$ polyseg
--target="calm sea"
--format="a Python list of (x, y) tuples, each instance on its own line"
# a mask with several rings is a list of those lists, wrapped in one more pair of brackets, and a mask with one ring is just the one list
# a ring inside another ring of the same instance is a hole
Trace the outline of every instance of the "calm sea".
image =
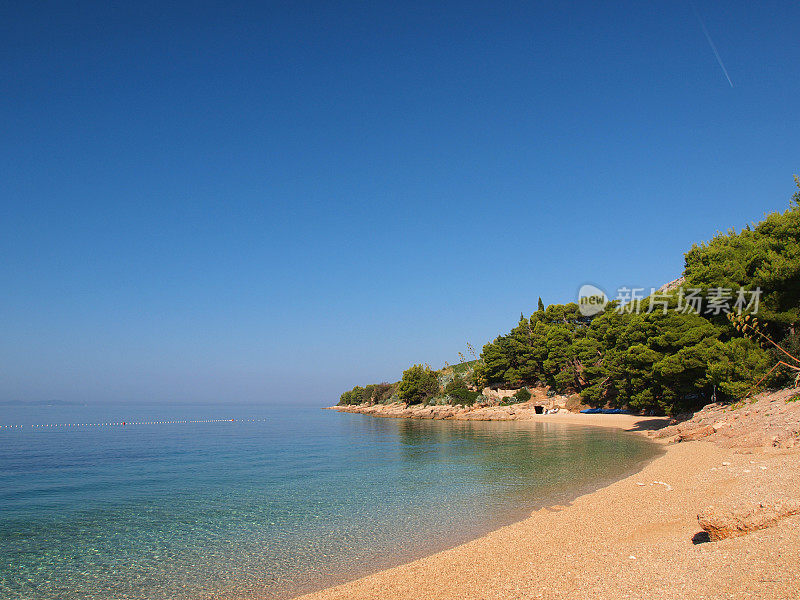
[[(352, 578), (455, 544), (520, 517), (539, 505), (562, 501), (624, 475), (659, 453), (656, 447), (640, 437), (605, 429), (553, 424), (495, 423), (380, 419), (304, 406), (151, 404), (131, 406), (72, 406), (0, 407), (0, 425), (25, 424), (24, 428), (0, 429), (0, 598), (45, 600), (132, 599), (281, 598)], [(76, 426), (63, 424), (123, 422), (127, 425)], [(164, 424), (130, 424), (158, 421), (219, 421)], [(60, 427), (31, 427), (59, 423)]]

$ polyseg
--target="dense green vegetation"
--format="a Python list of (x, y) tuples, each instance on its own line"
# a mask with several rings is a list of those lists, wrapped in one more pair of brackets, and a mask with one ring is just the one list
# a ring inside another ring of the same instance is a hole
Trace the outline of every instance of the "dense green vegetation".
[(454, 405), (460, 405), (469, 406), (473, 405), (480, 395), (479, 391), (470, 389), (468, 382), (464, 377), (457, 375), (449, 382), (445, 385), (443, 391), (445, 396), (449, 397)]
[(366, 387), (357, 386), (341, 395), (339, 405), (355, 405), (365, 403), (384, 403), (396, 394), (397, 384), (391, 384), (384, 382), (385, 383), (367, 385)]
[[(785, 354), (773, 345), (740, 334), (725, 317), (725, 311), (714, 309), (714, 297), (732, 310), (754, 311), (755, 305), (736, 304), (738, 290), (761, 290), (758, 314), (770, 338), (795, 355), (799, 347), (797, 327), (800, 322), (800, 191), (796, 192), (788, 211), (768, 215), (763, 221), (738, 232), (731, 230), (704, 243), (695, 245), (685, 254), (684, 281), (679, 289), (661, 292), (644, 299), (638, 312), (613, 301), (595, 316), (583, 316), (575, 303), (547, 305), (539, 299), (535, 313), (521, 319), (510, 332), (485, 345), (478, 360), (448, 368), (439, 373), (418, 364), (406, 371), (396, 388), (379, 393), (358, 387), (342, 395), (342, 403), (398, 398), (409, 403), (427, 402), (441, 395), (455, 403), (473, 404), (484, 386), (512, 388), (547, 385), (554, 393), (579, 393), (587, 404), (672, 414), (692, 410), (713, 400), (731, 401), (745, 396)], [(761, 382), (769, 387), (786, 384), (793, 373), (781, 366)], [(687, 309), (686, 291), (695, 288), (705, 300), (699, 313)], [(531, 394), (525, 389), (515, 401), (526, 401)]]
[[(780, 337), (795, 329), (800, 319), (800, 191), (793, 195), (791, 208), (783, 213), (772, 213), (754, 227), (749, 226), (737, 234), (733, 229), (726, 234), (719, 234), (709, 242), (693, 246), (685, 256), (685, 276), (688, 284), (707, 290), (714, 287), (737, 289), (743, 287), (750, 289), (758, 287), (763, 291), (759, 313), (763, 320), (770, 324), (772, 332)], [(795, 182), (800, 190), (800, 179), (796, 175)]]
[(518, 402), (526, 402), (530, 400), (532, 396), (531, 392), (526, 388), (521, 388), (513, 395), (514, 399)]
[(409, 404), (416, 404), (425, 402), (438, 394), (440, 390), (438, 374), (426, 365), (414, 365), (404, 372), (401, 380), (398, 386), (398, 397), (402, 400)]

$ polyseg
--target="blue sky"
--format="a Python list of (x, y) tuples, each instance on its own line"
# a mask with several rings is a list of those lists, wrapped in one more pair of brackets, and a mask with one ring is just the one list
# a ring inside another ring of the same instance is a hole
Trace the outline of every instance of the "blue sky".
[[(534, 309), (539, 295), (548, 303), (573, 301), (580, 284), (657, 286), (680, 275), (683, 254), (692, 243), (786, 207), (799, 169), (800, 5), (795, 2), (697, 2), (695, 15), (690, 2), (390, 3), (4, 3), (0, 10), (0, 283), (0, 400), (310, 401), (329, 404), (353, 384), (395, 379), (413, 362), (455, 362), (468, 341), (478, 348)], [(734, 85), (730, 86), (696, 17), (701, 16)]]

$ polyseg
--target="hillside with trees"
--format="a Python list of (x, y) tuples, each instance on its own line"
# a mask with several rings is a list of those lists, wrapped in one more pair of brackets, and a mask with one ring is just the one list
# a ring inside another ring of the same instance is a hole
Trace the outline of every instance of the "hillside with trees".
[[(590, 405), (671, 414), (695, 410), (712, 401), (734, 402), (755, 390), (788, 385), (800, 373), (798, 327), (800, 320), (800, 190), (786, 212), (769, 214), (759, 223), (716, 235), (710, 241), (694, 245), (685, 255), (685, 266), (681, 285), (632, 302), (614, 300), (593, 316), (584, 316), (576, 303), (544, 305), (539, 297), (536, 311), (527, 317), (522, 315), (514, 328), (484, 346), (478, 360), (437, 371), (419, 364), (409, 368), (397, 384), (357, 387), (341, 396), (340, 404), (386, 402), (471, 404), (479, 399), (482, 388), (521, 388), (547, 386), (552, 394), (578, 394)], [(757, 330), (745, 324), (757, 316)]]

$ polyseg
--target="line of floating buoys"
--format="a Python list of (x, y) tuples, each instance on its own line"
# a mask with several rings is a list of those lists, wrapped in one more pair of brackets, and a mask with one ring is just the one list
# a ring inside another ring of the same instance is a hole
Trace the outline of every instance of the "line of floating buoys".
[(181, 420), (146, 421), (132, 422), (123, 421), (119, 422), (83, 423), (64, 423), (42, 424), (25, 425), (21, 424), (0, 424), (0, 429), (22, 429), (23, 427), (38, 428), (79, 427), (113, 427), (118, 426), (151, 425), (186, 424), (220, 423), (247, 422), (253, 423), (268, 421), (264, 418), (258, 419), (232, 419)]

